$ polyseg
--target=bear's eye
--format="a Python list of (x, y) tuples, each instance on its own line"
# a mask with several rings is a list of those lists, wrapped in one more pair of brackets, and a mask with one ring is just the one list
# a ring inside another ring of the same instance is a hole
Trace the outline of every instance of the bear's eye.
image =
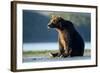
[(55, 22), (56, 22), (56, 20), (52, 21)]
[(56, 25), (57, 21), (57, 20), (53, 20), (53, 21)]

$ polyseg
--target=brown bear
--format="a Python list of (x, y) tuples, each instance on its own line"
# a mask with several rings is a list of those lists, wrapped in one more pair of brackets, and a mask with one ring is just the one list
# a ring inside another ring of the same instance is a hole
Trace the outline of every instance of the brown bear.
[(48, 24), (48, 28), (55, 28), (58, 33), (59, 48), (59, 52), (54, 53), (50, 53), (51, 56), (56, 57), (65, 57), (72, 56), (70, 57), (79, 56), (83, 56), (84, 52), (84, 42), (81, 36), (76, 30), (72, 22), (64, 19), (65, 18), (63, 18), (59, 16), (54, 16), (54, 14), (51, 18), (50, 22)]

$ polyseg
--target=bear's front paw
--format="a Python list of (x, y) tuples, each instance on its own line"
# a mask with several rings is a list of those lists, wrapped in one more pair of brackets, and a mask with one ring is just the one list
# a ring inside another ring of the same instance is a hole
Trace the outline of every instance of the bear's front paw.
[(49, 55), (52, 57), (58, 57), (59, 54), (57, 53), (51, 53), (50, 51)]
[(53, 55), (50, 51), (49, 56), (52, 57), (53, 57)]

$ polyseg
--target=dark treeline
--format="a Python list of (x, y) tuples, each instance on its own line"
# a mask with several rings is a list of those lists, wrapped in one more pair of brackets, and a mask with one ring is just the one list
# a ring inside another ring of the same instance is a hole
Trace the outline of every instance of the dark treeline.
[(91, 18), (89, 13), (72, 13), (72, 12), (70, 13), (66, 12), (68, 13), (62, 12), (64, 13), (58, 12), (49, 12), (37, 11), (27, 10), (23, 10), (23, 42), (25, 43), (44, 42), (56, 42), (57, 40), (57, 32), (54, 30), (52, 30), (48, 31), (47, 25), (50, 19), (50, 15), (59, 15), (64, 18), (64, 19), (69, 20), (75, 24), (74, 27), (75, 25), (76, 30), (80, 33), (84, 40), (88, 42), (90, 41), (91, 31), (91, 25), (90, 21), (91, 23), (90, 18)]

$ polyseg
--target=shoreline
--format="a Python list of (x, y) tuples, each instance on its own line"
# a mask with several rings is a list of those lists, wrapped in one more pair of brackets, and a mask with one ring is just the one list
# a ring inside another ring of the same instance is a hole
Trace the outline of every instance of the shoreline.
[[(57, 52), (59, 50), (46, 50), (42, 51), (26, 51), (28, 52), (24, 51), (23, 53), (23, 57), (28, 57), (35, 56), (44, 57), (42, 56), (46, 57), (49, 57), (49, 53), (52, 52)], [(84, 52), (84, 56), (91, 56), (91, 50), (89, 49), (85, 49)]]

